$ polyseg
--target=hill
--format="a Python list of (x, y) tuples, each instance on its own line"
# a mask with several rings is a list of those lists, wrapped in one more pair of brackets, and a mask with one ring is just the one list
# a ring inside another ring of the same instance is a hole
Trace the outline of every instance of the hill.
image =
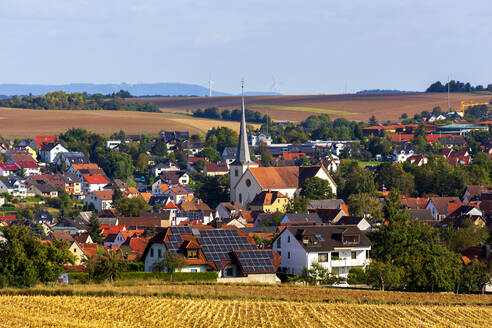
[[(71, 83), (73, 84), (55, 85), (29, 84), (0, 84), (0, 98), (10, 96), (18, 95), (18, 96), (31, 94), (36, 95), (45, 94), (49, 92), (62, 91), (69, 93), (78, 92), (85, 92), (89, 94), (111, 94), (122, 90), (129, 91), (133, 96), (144, 97), (153, 95), (166, 97), (169, 96), (182, 96), (189, 97), (198, 96), (203, 97), (209, 95), (209, 89), (200, 85), (181, 83), (162, 83), (130, 84), (125, 83), (115, 84), (101, 84), (79, 83)], [(245, 93), (248, 95), (274, 95), (279, 93), (255, 91)], [(213, 96), (231, 96), (232, 94), (213, 90)]]
[[(404, 113), (410, 115), (439, 106), (444, 110), (447, 106), (447, 94), (437, 93), (399, 93), (397, 94), (353, 94), (331, 95), (287, 95), (265, 96), (247, 96), (245, 100), (248, 109), (259, 111), (263, 114), (267, 114), (274, 119), (283, 120), (300, 121), (313, 114), (327, 114), (334, 118), (342, 117), (351, 120), (357, 120), (368, 121), (373, 114), (379, 121), (396, 120)], [(188, 112), (199, 108), (216, 107), (220, 109), (231, 109), (240, 108), (241, 100), (239, 96), (229, 96), (225, 97), (181, 97), (128, 99), (127, 101), (136, 101), (151, 102), (162, 110), (168, 112)], [(451, 107), (459, 109), (461, 101), (470, 102), (488, 102), (492, 97), (490, 93), (477, 94), (463, 93), (452, 93), (450, 97)]]

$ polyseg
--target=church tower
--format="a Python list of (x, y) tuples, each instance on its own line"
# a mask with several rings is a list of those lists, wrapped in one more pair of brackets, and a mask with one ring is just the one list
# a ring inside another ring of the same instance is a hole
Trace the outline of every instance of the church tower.
[(230, 174), (230, 198), (231, 202), (236, 201), (241, 202), (243, 201), (242, 196), (235, 188), (237, 183), (249, 167), (258, 167), (259, 165), (251, 160), (250, 156), (247, 133), (245, 116), (244, 93), (244, 81), (242, 81), (242, 116), (240, 125), (240, 129), (239, 140), (236, 154), (236, 158), (234, 162), (230, 166), (229, 170)]

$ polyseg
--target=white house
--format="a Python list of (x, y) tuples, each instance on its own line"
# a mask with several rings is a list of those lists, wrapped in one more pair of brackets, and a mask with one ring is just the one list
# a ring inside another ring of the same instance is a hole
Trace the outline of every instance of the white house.
[(59, 143), (44, 143), (40, 151), (40, 157), (43, 162), (49, 163), (53, 163), (56, 157), (59, 153), (68, 152), (68, 150)]
[(16, 163), (1, 163), (0, 161), (0, 176), (2, 176), (6, 177), (6, 176), (18, 174), (21, 169)]
[(100, 191), (94, 191), (89, 193), (84, 199), (84, 205), (88, 205), (92, 204), (94, 207), (98, 212), (105, 209), (109, 209), (112, 208), (112, 199), (114, 191), (112, 190), (102, 190)]
[(111, 150), (117, 148), (121, 144), (121, 140), (110, 140), (106, 141), (106, 149), (107, 149)]
[(91, 174), (83, 174), (82, 177), (82, 188), (84, 192), (90, 192), (97, 191), (105, 189), (104, 188), (109, 182), (103, 175), (99, 174), (89, 175)]
[(281, 255), (281, 263), (279, 269), (287, 273), (296, 274), (300, 274), (304, 267), (310, 268), (314, 262), (319, 263), (333, 274), (345, 278), (352, 267), (359, 267), (363, 268), (369, 264), (369, 252), (371, 248), (371, 244), (368, 238), (356, 226), (332, 225), (326, 226), (287, 226), (273, 241), (273, 249)]
[(394, 151), (393, 152), (393, 162), (403, 162), (407, 161), (408, 158), (416, 154), (416, 151), (414, 147), (409, 145), (405, 145), (400, 147), (395, 147)]
[(180, 171), (180, 169), (173, 161), (169, 160), (167, 160), (167, 161), (159, 163), (152, 168), (152, 172), (154, 176), (155, 177), (156, 177), (160, 175), (164, 172), (173, 171)]
[(425, 208), (426, 209), (430, 210), (431, 214), (435, 220), (441, 220), (451, 213), (448, 213), (448, 204), (451, 203), (460, 203), (460, 199), (457, 197), (430, 197), (430, 198)]

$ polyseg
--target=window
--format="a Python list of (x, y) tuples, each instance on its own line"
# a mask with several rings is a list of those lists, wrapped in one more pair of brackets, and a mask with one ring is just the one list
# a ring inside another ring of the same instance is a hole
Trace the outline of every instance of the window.
[(331, 260), (340, 260), (339, 253), (337, 252), (332, 252), (331, 255)]
[(198, 259), (198, 250), (194, 249), (190, 249), (188, 250), (187, 251), (187, 257), (191, 259)]
[(235, 175), (237, 178), (238, 174), (238, 170), (236, 167), (235, 171)]
[(226, 276), (233, 276), (233, 268), (227, 268), (226, 271)]
[(239, 194), (239, 202), (243, 203), (242, 202), (242, 194)]
[(371, 256), (368, 255), (370, 255), (369, 250), (364, 251), (367, 253), (365, 254), (367, 259)]
[(150, 250), (150, 257), (154, 257), (154, 250), (152, 247)]
[(343, 243), (346, 244), (358, 244), (359, 242), (359, 235), (343, 235)]
[(76, 248), (75, 249), (74, 247), (73, 252), (76, 253)]
[(288, 254), (287, 258), (290, 259), (290, 252), (288, 252)]
[(278, 238), (277, 241), (277, 248), (281, 248), (281, 238)]
[(191, 269), (190, 272), (198, 272), (197, 269)]
[(318, 262), (320, 263), (324, 262), (328, 262), (328, 253), (318, 253)]
[(277, 251), (279, 255), (280, 257), (281, 255), (281, 251)]
[(351, 259), (357, 259), (357, 253), (354, 251), (352, 251), (351, 254)]
[(162, 250), (160, 249), (158, 249), (158, 256), (159, 258), (162, 257)]
[(246, 179), (246, 186), (249, 187), (251, 186), (251, 180), (250, 179)]
[(290, 239), (291, 239), (289, 234), (287, 242), (290, 243)]

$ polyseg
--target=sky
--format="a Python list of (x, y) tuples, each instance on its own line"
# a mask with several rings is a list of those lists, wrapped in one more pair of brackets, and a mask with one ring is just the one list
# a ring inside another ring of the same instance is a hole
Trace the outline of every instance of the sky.
[(334, 94), (369, 89), (423, 90), (434, 81), (452, 79), (486, 85), (492, 82), (492, 3), (488, 0), (462, 1), (426, 0), (322, 0), (216, 1), (162, 0), (74, 0), (66, 1), (44, 0), (0, 0), (0, 83), (44, 84), (87, 83), (138, 83), (171, 82), (193, 83), (207, 86), (210, 79), (214, 81), (214, 89), (232, 93), (239, 93), (241, 77), (246, 80), (246, 91), (273, 91), (285, 94)]

